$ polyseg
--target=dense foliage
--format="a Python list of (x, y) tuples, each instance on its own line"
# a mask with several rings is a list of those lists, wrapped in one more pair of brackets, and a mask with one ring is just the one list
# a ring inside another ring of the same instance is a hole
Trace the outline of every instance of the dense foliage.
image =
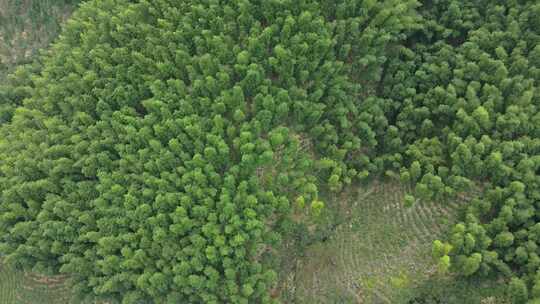
[(540, 164), (540, 4), (536, 1), (445, 1), (425, 2), (423, 29), (410, 36), (406, 44), (408, 48), (399, 58), (389, 63), (381, 96), (385, 101), (390, 132), (380, 134), (379, 142), (389, 143), (385, 154), (398, 151), (402, 159), (401, 180), (415, 184), (415, 195), (420, 198), (440, 200), (445, 197), (480, 191), (480, 195), (474, 195), (466, 209), (464, 221), (455, 226), (446, 243), (436, 242), (433, 249), (442, 270), (452, 269), (465, 276), (476, 274), (491, 275), (499, 273), (510, 278), (509, 293), (516, 303), (524, 303), (528, 297), (540, 298), (538, 274), (540, 269), (539, 249), (540, 181), (538, 175)]
[(404, 201), (410, 206), (418, 199), (444, 201), (465, 196), (470, 197), (462, 222), (455, 226), (447, 240), (434, 242), (433, 249), (441, 272), (454, 271), (464, 276), (501, 274), (507, 278), (508, 293), (516, 304), (540, 298), (540, 181), (537, 174), (540, 167), (540, 3), (525, 0), (433, 1), (303, 0), (234, 0), (149, 1), (105, 0), (84, 3), (39, 67), (20, 69), (0, 93), (0, 251), (7, 261), (25, 268), (71, 274), (81, 294), (111, 299), (124, 303), (270, 303), (275, 274), (259, 257), (280, 239), (279, 228), (292, 213), (317, 214), (326, 204), (319, 199), (320, 190), (337, 192), (352, 181), (373, 178), (383, 173), (411, 184), (414, 190)]
[(0, 145), (1, 191), (0, 249), (7, 261), (25, 268), (71, 274), (80, 293), (130, 303), (236, 303), (271, 302), (269, 293), (276, 274), (258, 261), (266, 245), (280, 240), (272, 229), (297, 206), (308, 205), (315, 215), (325, 204), (318, 199), (318, 189), (326, 185), (335, 192), (356, 177), (377, 170), (362, 152), (376, 147), (375, 134), (370, 126), (377, 123), (382, 110), (367, 96), (372, 83), (378, 82), (386, 59), (406, 28), (415, 24), (414, 1), (220, 1), (216, 0), (182, 1), (107, 1), (91, 1), (81, 6), (45, 59), (41, 72), (22, 81), (31, 92), (19, 107), (7, 106)]

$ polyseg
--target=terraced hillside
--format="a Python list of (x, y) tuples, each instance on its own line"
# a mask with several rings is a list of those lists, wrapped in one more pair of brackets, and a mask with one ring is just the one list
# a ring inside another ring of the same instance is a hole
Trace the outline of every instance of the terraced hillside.
[(20, 272), (0, 264), (0, 303), (5, 304), (57, 304), (70, 303), (71, 297), (69, 289), (64, 277), (46, 277)]
[(66, 21), (71, 14), (79, 0), (0, 0), (0, 79), (17, 65), (28, 62), (35, 58), (40, 49), (47, 47), (52, 40), (59, 34), (62, 23)]
[(289, 274), (284, 287), (287, 298), (296, 303), (407, 303), (416, 297), (416, 288), (422, 285), (436, 271), (430, 255), (432, 241), (440, 237), (453, 221), (457, 214), (458, 203), (417, 202), (413, 207), (408, 208), (403, 205), (403, 199), (406, 189), (399, 185), (388, 183), (377, 183), (368, 187), (360, 187), (353, 192), (345, 206), (348, 220), (337, 227), (333, 234), (326, 241), (313, 244), (305, 250), (306, 256), (297, 260), (294, 272)]

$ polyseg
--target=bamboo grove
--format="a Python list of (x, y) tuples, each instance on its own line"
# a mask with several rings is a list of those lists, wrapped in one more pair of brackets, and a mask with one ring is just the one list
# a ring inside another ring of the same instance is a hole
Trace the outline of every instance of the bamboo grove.
[(275, 303), (276, 272), (262, 262), (261, 256), (280, 241), (279, 226), (298, 211), (313, 216), (332, 205), (319, 197), (322, 190), (338, 194), (344, 187), (379, 178), (400, 179), (414, 190), (404, 198), (407, 205), (421, 199), (443, 204), (448, 200), (468, 195), (462, 220), (432, 249), (441, 269), (465, 276), (502, 276), (514, 303), (540, 302), (540, 181), (537, 174), (540, 167), (540, 3), (521, 0), (422, 0), (188, 0), (93, 0), (84, 2), (64, 27), (60, 37), (37, 63), (17, 69), (0, 89), (0, 254), (7, 263), (41, 272), (69, 274), (79, 295), (121, 303)]

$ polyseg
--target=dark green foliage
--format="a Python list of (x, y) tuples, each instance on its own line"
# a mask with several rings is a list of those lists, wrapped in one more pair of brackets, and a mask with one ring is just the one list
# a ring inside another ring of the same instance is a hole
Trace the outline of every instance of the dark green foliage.
[(39, 70), (39, 63), (35, 61), (35, 63), (18, 67), (15, 72), (9, 75), (0, 86), (0, 125), (11, 121), (15, 108), (21, 105), (24, 99), (30, 97), (32, 93), (33, 85), (31, 77), (32, 74)]
[(382, 164), (372, 161), (377, 144), (373, 127), (384, 128), (383, 111), (373, 98), (366, 97), (382, 76), (381, 66), (396, 50), (395, 44), (403, 37), (402, 32), (415, 26), (415, 1), (278, 1), (234, 0), (152, 1), (102, 0), (83, 4), (43, 61), (41, 72), (34, 74), (25, 101), (16, 100), (7, 113), (0, 131), (0, 251), (8, 262), (27, 269), (70, 274), (80, 294), (125, 303), (269, 303), (276, 274), (260, 262), (260, 254), (281, 238), (274, 231), (292, 211), (291, 204), (298, 199), (310, 207), (307, 212), (317, 215), (325, 205), (317, 195), (324, 186), (336, 192), (354, 179), (382, 169)]
[[(538, 46), (540, 42), (540, 3), (533, 1), (426, 1), (420, 10), (425, 19), (422, 30), (412, 33), (407, 43), (409, 48), (400, 54), (400, 58), (391, 60), (387, 66), (382, 94), (386, 99), (386, 115), (390, 125), (396, 128), (398, 144), (388, 146), (382, 156), (388, 166), (395, 166), (395, 153), (402, 157), (401, 179), (415, 184), (415, 196), (425, 199), (452, 197), (476, 188), (483, 189), (482, 194), (471, 200), (462, 223), (453, 230), (447, 241), (453, 246), (450, 253), (452, 269), (466, 276), (477, 274), (490, 275), (501, 273), (506, 276), (513, 274), (521, 277), (519, 288), (513, 279), (513, 289), (530, 288), (540, 265), (537, 231), (540, 182), (538, 175), (540, 144), (538, 137), (540, 133), (540, 66), (538, 60)], [(378, 142), (388, 142), (388, 133), (380, 132)], [(528, 296), (521, 296), (519, 304), (524, 302)]]
[(512, 278), (510, 281), (508, 289), (509, 298), (511, 299), (512, 303), (517, 304), (523, 304), (527, 302), (528, 296), (528, 292), (527, 287), (524, 281), (520, 279), (516, 278)]
[(441, 272), (452, 270), (464, 276), (503, 274), (509, 281), (508, 291), (518, 304), (539, 296), (540, 188), (540, 46), (540, 4), (533, 0), (461, 1), (457, 0), (411, 1), (310, 0), (160, 1), (96, 0), (83, 4), (37, 72), (23, 68), (11, 77), (6, 89), (0, 89), (0, 192), (0, 251), (7, 261), (25, 268), (72, 274), (80, 293), (125, 303), (224, 303), (268, 303), (276, 274), (258, 259), (279, 239), (293, 212), (317, 216), (326, 205), (319, 197), (320, 190), (338, 192), (353, 181), (384, 175), (409, 183), (414, 192), (406, 196), (405, 203), (412, 206), (417, 199), (441, 201), (466, 194), (472, 197), (461, 222), (452, 229), (446, 243), (435, 243), (433, 250)]

